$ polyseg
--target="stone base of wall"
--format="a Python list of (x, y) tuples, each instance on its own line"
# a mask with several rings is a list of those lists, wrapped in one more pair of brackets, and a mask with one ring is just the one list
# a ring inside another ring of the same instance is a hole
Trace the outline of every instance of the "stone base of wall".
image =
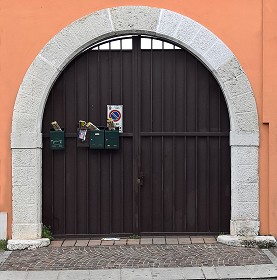
[(29, 249), (34, 249), (42, 247), (45, 247), (50, 245), (50, 240), (47, 238), (40, 238), (42, 239), (26, 240), (8, 240), (8, 244), (7, 246), (8, 250), (22, 250), (26, 249), (31, 250)]
[(233, 246), (249, 247), (266, 248), (272, 247), (277, 245), (276, 239), (272, 236), (247, 236), (243, 236), (223, 235), (219, 235), (217, 239), (218, 242), (228, 245)]

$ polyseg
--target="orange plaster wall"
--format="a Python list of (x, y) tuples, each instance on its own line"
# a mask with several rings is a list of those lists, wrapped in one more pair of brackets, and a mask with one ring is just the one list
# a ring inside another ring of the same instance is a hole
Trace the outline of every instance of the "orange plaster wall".
[[(17, 92), (23, 77), (32, 61), (46, 43), (64, 27), (79, 18), (100, 9), (117, 6), (128, 5), (141, 5), (165, 8), (185, 15), (197, 21), (209, 29), (227, 44), (237, 57), (242, 65), (250, 81), (254, 91), (260, 116), (267, 111), (267, 107), (274, 99), (274, 79), (264, 79), (267, 72), (263, 72), (263, 59), (268, 53), (266, 71), (270, 72), (271, 68), (270, 61), (273, 48), (277, 49), (277, 42), (273, 35), (265, 29), (273, 25), (277, 26), (277, 22), (271, 18), (272, 14), (271, 8), (277, 9), (276, 0), (163, 0), (104, 0), (100, 1), (82, 0), (0, 0), (0, 117), (0, 211), (8, 212), (8, 234), (11, 238), (11, 159), (10, 138), (13, 107)], [(261, 230), (263, 234), (270, 233), (277, 235), (277, 228), (270, 222), (277, 214), (277, 210), (270, 209), (271, 216), (268, 220), (268, 174), (274, 173), (274, 163), (272, 169), (268, 170), (270, 159), (268, 159), (269, 148), (277, 138), (276, 134), (271, 134), (271, 124), (262, 126), (262, 118), (260, 117), (261, 136), (260, 162), (261, 212)], [(268, 104), (263, 106), (263, 90), (268, 92), (269, 100)], [(272, 206), (277, 199), (277, 191), (270, 201)], [(263, 115), (269, 120), (273, 109)], [(263, 53), (263, 43), (268, 43), (268, 48)], [(263, 41), (263, 29), (268, 38)], [(266, 15), (268, 22), (263, 25), (263, 19)], [(277, 69), (274, 69), (275, 77), (275, 83), (277, 83), (276, 75)]]
[(268, 207), (269, 214), (268, 217), (268, 228), (270, 233), (277, 236), (277, 187), (276, 189), (277, 181), (277, 115), (277, 96), (276, 92), (277, 86), (277, 29), (277, 20), (276, 16), (277, 10), (277, 4), (275, 0), (266, 0), (264, 3), (263, 12), (264, 18), (263, 55), (263, 93), (264, 97), (263, 110), (263, 120), (265, 123), (269, 123), (268, 146), (269, 155), (268, 160), (268, 196), (261, 208)]

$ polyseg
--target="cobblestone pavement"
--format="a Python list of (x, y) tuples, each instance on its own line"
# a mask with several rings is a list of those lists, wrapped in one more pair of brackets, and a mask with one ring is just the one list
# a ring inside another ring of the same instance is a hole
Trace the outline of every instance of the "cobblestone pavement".
[(107, 246), (66, 247), (50, 247), (33, 250), (16, 251), (12, 252), (6, 261), (0, 268), (1, 271), (10, 270), (24, 271), (59, 270), (89, 270), (119, 268), (149, 268), (154, 267), (158, 268), (183, 267), (218, 266), (239, 266), (260, 264), (271, 264), (270, 260), (262, 250), (251, 248), (233, 247), (221, 244), (190, 244), (188, 245), (159, 245)]

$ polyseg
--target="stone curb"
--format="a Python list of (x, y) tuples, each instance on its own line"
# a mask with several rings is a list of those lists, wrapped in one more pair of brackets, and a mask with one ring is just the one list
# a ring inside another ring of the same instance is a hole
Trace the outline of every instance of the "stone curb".
[(191, 279), (254, 279), (265, 278), (269, 279), (277, 276), (277, 269), (275, 265), (271, 264), (265, 265), (234, 266), (203, 267), (170, 268), (153, 268), (131, 269), (116, 269), (94, 270), (74, 270), (52, 271), (0, 271), (0, 280), (12, 280), (21, 279), (32, 280), (36, 279), (45, 280), (54, 280), (69, 279), (82, 280), (86, 279), (95, 280), (103, 279), (126, 280), (134, 279), (147, 280), (157, 280), (164, 279), (168, 280)]

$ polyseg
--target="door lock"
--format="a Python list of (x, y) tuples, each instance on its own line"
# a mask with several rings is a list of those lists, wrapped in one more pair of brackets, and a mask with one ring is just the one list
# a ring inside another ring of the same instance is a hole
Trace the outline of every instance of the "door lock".
[(137, 179), (137, 183), (141, 186), (143, 185), (144, 175), (143, 173), (140, 173)]

